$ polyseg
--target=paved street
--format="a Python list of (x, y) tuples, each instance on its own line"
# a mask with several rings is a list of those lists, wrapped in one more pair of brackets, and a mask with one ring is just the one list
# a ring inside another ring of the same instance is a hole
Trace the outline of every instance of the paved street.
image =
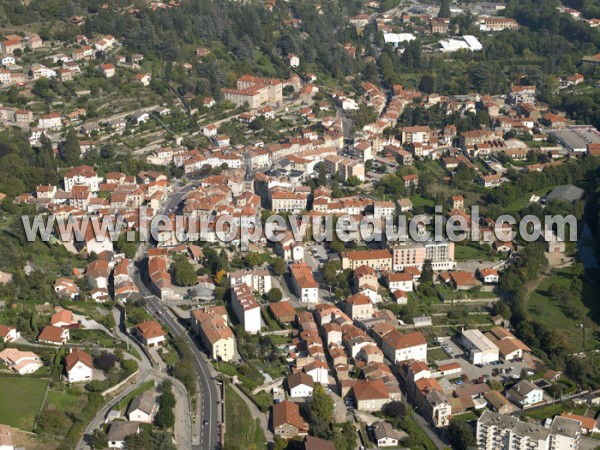
[[(219, 428), (221, 420), (220, 405), (220, 393), (205, 354), (200, 350), (195, 340), (190, 336), (185, 328), (178, 322), (164, 303), (154, 296), (147, 285), (147, 274), (139, 272), (144, 269), (140, 262), (144, 255), (148, 245), (140, 245), (136, 257), (138, 265), (134, 274), (134, 281), (138, 287), (140, 294), (147, 298), (147, 307), (152, 312), (160, 311), (161, 315), (158, 320), (167, 327), (173, 336), (183, 338), (193, 353), (199, 390), (198, 395), (198, 416), (193, 423), (192, 440), (194, 450), (210, 450), (219, 448), (220, 444)], [(194, 184), (190, 184), (182, 189), (174, 192), (170, 195), (163, 209), (163, 212), (176, 211), (181, 207), (181, 203), (187, 192), (194, 188)], [(204, 420), (208, 422), (204, 426)]]

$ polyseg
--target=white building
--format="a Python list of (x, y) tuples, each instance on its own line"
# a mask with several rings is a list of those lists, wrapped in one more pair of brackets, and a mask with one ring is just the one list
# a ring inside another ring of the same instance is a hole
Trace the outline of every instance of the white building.
[(318, 296), (318, 285), (313, 276), (310, 267), (304, 263), (298, 263), (291, 266), (292, 281), (296, 295), (299, 297), (301, 302), (306, 303), (317, 303), (319, 299)]
[(384, 447), (397, 447), (399, 442), (399, 437), (397, 432), (393, 428), (390, 423), (386, 422), (378, 422), (373, 425), (373, 433), (377, 446), (381, 448)]
[(579, 449), (581, 436), (581, 422), (556, 415), (549, 428), (530, 422), (523, 422), (512, 416), (500, 414), (490, 411), (485, 411), (478, 420), (476, 432), (477, 448), (481, 450), (509, 450), (516, 449), (539, 450), (566, 450)]
[(479, 330), (475, 329), (471, 330), (463, 330), (461, 337), (461, 344), (466, 349), (469, 354), (470, 360), (473, 364), (482, 365), (491, 363), (499, 360), (499, 348)]
[(320, 383), (324, 385), (327, 385), (329, 381), (328, 378), (328, 366), (325, 362), (316, 360), (303, 367), (303, 371), (312, 378), (315, 383)]
[(232, 292), (232, 298), (231, 302), (233, 310), (244, 329), (247, 333), (254, 334), (261, 330), (262, 322), (260, 310), (260, 307), (255, 298), (252, 289), (246, 284), (240, 284), (233, 287)]
[(72, 348), (70, 353), (65, 357), (65, 366), (69, 383), (88, 382), (93, 379), (93, 364), (91, 356), (87, 353), (77, 348)]
[(19, 374), (24, 375), (33, 373), (43, 366), (43, 364), (40, 359), (35, 353), (22, 351), (12, 348), (5, 348), (0, 354), (0, 361), (10, 369)]
[(394, 202), (388, 201), (378, 201), (374, 203), (374, 212), (373, 214), (374, 218), (392, 217), (395, 212), (395, 206)]
[(99, 184), (101, 180), (96, 174), (95, 170), (90, 166), (82, 165), (72, 169), (64, 175), (64, 181), (65, 191), (71, 192), (73, 186), (80, 185), (88, 186), (92, 192), (97, 192), (99, 189)]
[(127, 436), (134, 434), (138, 434), (140, 429), (139, 423), (135, 422), (128, 422), (114, 421), (110, 426), (108, 433), (108, 447), (111, 449), (121, 449), (126, 448), (126, 440)]
[(387, 282), (389, 290), (392, 292), (399, 290), (406, 292), (413, 292), (414, 280), (413, 275), (409, 273), (390, 273), (392, 272), (386, 274), (385, 278)]
[(62, 119), (59, 113), (53, 112), (48, 114), (44, 115), (39, 118), (39, 128), (46, 129), (58, 129), (62, 128)]
[(299, 66), (300, 62), (299, 57), (294, 54), (288, 54), (288, 61), (289, 67), (295, 68)]
[(7, 326), (5, 325), (0, 325), (0, 342), (8, 343), (20, 337), (20, 333), (18, 332), (16, 328)]
[(526, 408), (532, 405), (537, 404), (543, 401), (543, 390), (528, 380), (521, 380), (510, 389), (507, 391), (506, 396), (509, 400), (523, 408)]
[(165, 340), (165, 333), (161, 326), (158, 322), (151, 320), (139, 324), (134, 327), (135, 334), (143, 345), (150, 348), (155, 347), (162, 346)]
[(465, 35), (461, 37), (445, 39), (439, 41), (439, 50), (442, 52), (454, 52), (460, 50), (479, 51), (483, 49), (483, 46), (479, 40), (475, 36), (469, 35)]
[(427, 361), (427, 342), (424, 336), (421, 332), (414, 332), (403, 334), (396, 330), (389, 332), (382, 337), (382, 349), (386, 357), (395, 363), (409, 360), (422, 361)]
[(262, 295), (269, 292), (272, 288), (271, 275), (267, 269), (257, 269), (253, 270), (241, 270), (229, 273), (230, 287), (233, 287), (242, 284), (248, 285), (252, 290), (257, 292)]
[(131, 400), (126, 413), (127, 419), (132, 422), (152, 423), (154, 419), (155, 415), (158, 410), (158, 405), (152, 392), (147, 391)]
[(312, 396), (314, 388), (314, 383), (313, 378), (309, 375), (303, 372), (299, 371), (294, 374), (290, 375), (286, 380), (287, 385), (290, 398), (308, 397)]

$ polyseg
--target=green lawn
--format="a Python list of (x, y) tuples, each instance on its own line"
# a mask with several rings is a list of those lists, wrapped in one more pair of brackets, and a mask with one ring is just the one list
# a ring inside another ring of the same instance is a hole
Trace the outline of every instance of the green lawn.
[(0, 393), (2, 408), (0, 408), (0, 423), (15, 427), (27, 431), (32, 431), (46, 388), (48, 380), (45, 378), (5, 375), (0, 375)]
[(552, 299), (548, 293), (548, 288), (554, 283), (564, 286), (569, 286), (572, 279), (569, 270), (555, 271), (540, 283), (536, 290), (529, 297), (527, 305), (528, 311), (535, 320), (562, 331), (572, 346), (572, 352), (584, 351), (584, 331), (585, 333), (585, 350), (590, 350), (598, 346), (597, 338), (600, 334), (600, 325), (597, 321), (599, 317), (598, 310), (600, 306), (598, 301), (600, 286), (585, 283), (583, 296), (584, 300), (581, 307), (585, 315), (585, 330), (579, 328), (575, 325), (582, 322), (566, 315), (557, 302)]
[[(456, 244), (455, 247), (455, 257), (456, 261), (481, 260), (486, 260), (488, 261), (494, 258), (490, 258), (491, 252), (486, 252), (486, 249), (478, 248), (465, 244)], [(487, 247), (491, 250), (491, 247)]]
[(508, 205), (504, 208), (504, 214), (518, 212), (529, 204), (530, 199), (532, 194), (540, 196), (544, 196), (551, 189), (543, 188), (532, 193), (530, 192), (526, 193), (520, 198), (514, 201)]
[(427, 354), (427, 360), (431, 362), (448, 359), (450, 357), (440, 348), (436, 348), (432, 349), (428, 349)]
[(124, 409), (132, 399), (146, 391), (152, 389), (156, 383), (152, 380), (150, 380), (141, 385), (126, 396), (117, 404), (115, 409)]
[(49, 390), (47, 398), (47, 402), (48, 408), (61, 411), (68, 413), (75, 413), (81, 411), (87, 402), (85, 395), (81, 392), (78, 393), (76, 390), (64, 391)]
[(277, 321), (272, 318), (267, 308), (263, 307), (262, 309), (261, 307), (261, 314), (267, 326), (267, 330), (272, 331), (281, 330), (282, 328)]
[(229, 384), (226, 384), (225, 389), (226, 430), (225, 437), (225, 446), (232, 448), (248, 448), (252, 446), (257, 449), (267, 449), (264, 435), (260, 427), (258, 419), (253, 419), (247, 406), (239, 395), (233, 389)]
[(551, 405), (536, 409), (525, 412), (525, 415), (530, 417), (541, 421), (547, 418), (551, 418), (564, 412), (570, 412), (576, 414), (583, 414), (587, 408), (583, 406), (576, 407), (574, 408), (565, 403), (557, 403)]
[(482, 291), (476, 290), (456, 290), (449, 287), (443, 284), (439, 284), (437, 288), (441, 295), (444, 297), (445, 301), (470, 298), (471, 299), (483, 299), (481, 300), (497, 297), (497, 294), (493, 292)]
[(469, 422), (472, 421), (477, 420), (479, 416), (473, 412), (471, 411), (470, 411), (465, 413), (452, 416), (452, 420), (455, 421)]
[(434, 200), (425, 198), (420, 195), (415, 195), (409, 198), (412, 202), (414, 207), (422, 207), (425, 213), (433, 214), (434, 210), (435, 202)]
[(87, 343), (92, 345), (96, 344), (102, 347), (109, 348), (113, 348), (119, 341), (112, 338), (102, 330), (94, 329), (89, 330), (85, 329), (74, 329), (70, 331), (70, 337), (72, 343)]

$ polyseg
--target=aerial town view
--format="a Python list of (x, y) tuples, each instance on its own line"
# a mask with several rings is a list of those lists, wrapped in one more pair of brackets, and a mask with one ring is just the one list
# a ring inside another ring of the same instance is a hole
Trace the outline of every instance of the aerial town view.
[(600, 0), (1, 0), (0, 13), (0, 450), (362, 450), (369, 449), (464, 450), (599, 450), (600, 441)]

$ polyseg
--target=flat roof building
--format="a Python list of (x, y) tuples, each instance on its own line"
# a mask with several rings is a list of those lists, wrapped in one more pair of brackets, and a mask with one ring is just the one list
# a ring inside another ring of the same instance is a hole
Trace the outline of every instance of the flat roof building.
[(588, 125), (575, 125), (561, 130), (555, 130), (550, 132), (563, 146), (573, 152), (579, 152), (583, 153), (587, 152), (588, 146), (590, 144), (600, 144), (600, 132), (592, 126)]
[(468, 351), (470, 359), (473, 364), (487, 364), (493, 362), (498, 361), (499, 357), (499, 350), (497, 346), (479, 330), (475, 329), (470, 330), (463, 330), (461, 337), (461, 342), (463, 346)]

